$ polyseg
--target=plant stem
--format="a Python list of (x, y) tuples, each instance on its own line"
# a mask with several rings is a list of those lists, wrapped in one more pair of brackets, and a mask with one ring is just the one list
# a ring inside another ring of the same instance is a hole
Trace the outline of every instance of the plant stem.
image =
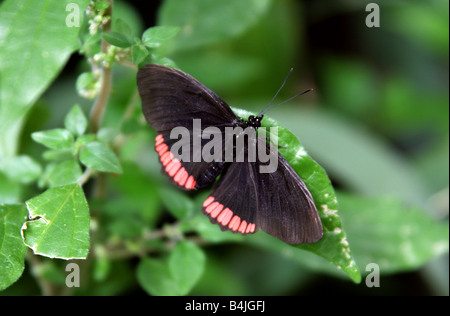
[(122, 60), (118, 62), (120, 63), (120, 64), (133, 69), (137, 70), (139, 68), (131, 62), (127, 60)]
[[(101, 86), (99, 94), (92, 108), (90, 116), (90, 124), (91, 132), (97, 133), (101, 125), (101, 121), (108, 101), (111, 89), (112, 83), (112, 77), (111, 68), (103, 63), (101, 67), (101, 76), (100, 80)], [(108, 52), (109, 44), (102, 38), (101, 45), (101, 49), (102, 53), (106, 54)], [(105, 10), (105, 15), (112, 16), (113, 0), (108, 0), (110, 6)], [(103, 27), (103, 32), (109, 32), (111, 29), (112, 17)]]
[(89, 179), (93, 172), (94, 171), (90, 168), (86, 168), (86, 169), (82, 175), (77, 181), (77, 183), (81, 186), (83, 186)]

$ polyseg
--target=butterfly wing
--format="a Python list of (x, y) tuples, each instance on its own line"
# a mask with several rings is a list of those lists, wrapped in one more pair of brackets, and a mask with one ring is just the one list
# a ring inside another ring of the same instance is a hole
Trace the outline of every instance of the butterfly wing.
[(230, 164), (214, 187), (212, 193), (205, 201), (202, 208), (203, 213), (209, 217), (211, 222), (219, 224), (222, 230), (229, 230), (244, 234), (253, 233), (260, 229), (290, 244), (312, 243), (321, 239), (323, 234), (322, 225), (312, 197), (304, 183), (281, 154), (263, 139), (257, 139), (258, 146), (266, 146), (266, 150), (278, 158), (278, 166), (273, 173), (261, 173), (261, 168), (264, 164), (258, 159), (254, 162), (234, 162)]
[[(200, 160), (197, 162), (193, 161), (192, 149), (193, 136), (190, 136), (186, 139), (172, 139), (170, 136), (170, 131), (163, 131), (156, 136), (155, 141), (155, 149), (158, 154), (162, 166), (161, 168), (161, 172), (167, 175), (172, 183), (176, 185), (181, 189), (186, 190), (201, 189), (213, 183), (217, 177), (222, 171), (224, 167), (224, 163), (220, 161), (205, 162), (204, 160)], [(181, 157), (183, 154), (177, 155), (177, 153), (174, 149), (177, 142), (178, 142), (187, 144), (187, 148), (189, 159), (186, 160)], [(200, 143), (199, 150), (205, 145), (205, 141), (203, 138)]]
[[(208, 140), (201, 139), (204, 129), (210, 127), (217, 128), (221, 136), (226, 126), (236, 126), (239, 120), (226, 103), (212, 91), (191, 76), (177, 69), (150, 63), (139, 70), (137, 76), (138, 89), (141, 97), (143, 113), (148, 123), (158, 132), (155, 142), (155, 148), (162, 164), (162, 172), (168, 175), (172, 182), (185, 190), (199, 189), (207, 186), (213, 182), (224, 166), (222, 162), (216, 161), (207, 162), (193, 159), (192, 151), (201, 149)], [(190, 154), (188, 159), (181, 159), (178, 154), (172, 151), (173, 145), (180, 140), (176, 138), (172, 139), (169, 134), (176, 128), (181, 128), (189, 131), (189, 138), (183, 140), (189, 143)], [(201, 129), (194, 130), (194, 119), (200, 119)], [(193, 148), (195, 136), (200, 140), (198, 147)]]
[(171, 130), (176, 127), (180, 126), (192, 128), (193, 120), (195, 118), (201, 119), (202, 127), (217, 126), (232, 126), (232, 123), (238, 121), (238, 119), (229, 106), (216, 94), (190, 75), (176, 69), (156, 64), (149, 64), (138, 70), (137, 78), (138, 88), (141, 97), (143, 113), (149, 124), (158, 132)]

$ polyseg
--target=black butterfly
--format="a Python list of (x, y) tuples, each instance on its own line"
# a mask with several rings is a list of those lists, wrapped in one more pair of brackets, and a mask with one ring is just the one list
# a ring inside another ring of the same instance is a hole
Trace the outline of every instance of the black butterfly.
[[(322, 238), (323, 228), (312, 197), (304, 183), (282, 155), (265, 139), (257, 138), (253, 141), (259, 146), (266, 146), (266, 152), (278, 155), (278, 169), (272, 173), (260, 173), (259, 169), (263, 164), (260, 160), (239, 162), (213, 161), (209, 162), (177, 159), (177, 153), (171, 151), (172, 145), (179, 140), (170, 138), (171, 129), (182, 126), (194, 134), (193, 119), (201, 119), (201, 132), (208, 127), (217, 127), (223, 134), (226, 127), (253, 127), (255, 130), (260, 127), (264, 115), (252, 116), (246, 121), (237, 117), (226, 103), (213, 92), (191, 76), (179, 70), (155, 64), (149, 64), (140, 69), (137, 76), (138, 89), (142, 100), (143, 114), (150, 125), (158, 132), (155, 142), (155, 148), (162, 164), (162, 172), (168, 175), (171, 181), (183, 190), (198, 190), (211, 185), (216, 179), (221, 174), (210, 195), (203, 203), (202, 212), (207, 215), (212, 223), (217, 223), (223, 229), (244, 234), (253, 233), (260, 229), (288, 243), (297, 244), (316, 242)], [(203, 139), (202, 146), (206, 143)]]

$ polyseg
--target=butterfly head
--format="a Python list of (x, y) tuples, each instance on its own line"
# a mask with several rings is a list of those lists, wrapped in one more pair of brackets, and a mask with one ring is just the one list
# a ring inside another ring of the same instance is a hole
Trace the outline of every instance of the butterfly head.
[(252, 115), (250, 116), (249, 116), (247, 121), (245, 122), (248, 127), (259, 128), (261, 125), (261, 120), (263, 119), (263, 115), (256, 116)]

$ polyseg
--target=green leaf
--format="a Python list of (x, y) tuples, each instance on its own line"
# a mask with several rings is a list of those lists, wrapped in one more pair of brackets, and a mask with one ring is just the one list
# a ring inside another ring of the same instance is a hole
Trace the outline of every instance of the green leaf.
[(52, 161), (65, 160), (72, 158), (73, 154), (72, 150), (70, 149), (48, 149), (50, 150), (46, 150), (43, 154), (43, 158), (46, 160)]
[(103, 127), (105, 128), (101, 128), (97, 133), (97, 136), (98, 140), (99, 140), (106, 143), (112, 142), (115, 138), (120, 133), (119, 129), (110, 127)]
[(7, 204), (12, 204), (21, 202), (21, 191), (22, 185), (21, 185), (16, 182), (11, 181), (7, 176), (2, 173), (4, 172), (0, 172), (0, 204), (4, 203)]
[(102, 246), (98, 245), (95, 249), (96, 257), (95, 255), (95, 260), (93, 268), (93, 273), (92, 271), (93, 278), (96, 282), (100, 282), (107, 281), (107, 278), (111, 270), (111, 260), (107, 257), (106, 256), (106, 252), (104, 248)]
[(106, 10), (110, 5), (111, 4), (107, 1), (105, 0), (102, 0), (95, 2), (94, 7), (96, 11), (102, 12)]
[(49, 148), (54, 149), (67, 149), (72, 147), (74, 141), (73, 136), (68, 130), (64, 129), (56, 128), (58, 129), (47, 130), (45, 131), (35, 132), (31, 134), (33, 140)]
[(96, 137), (96, 135), (94, 134), (85, 134), (87, 135), (83, 135), (78, 138), (77, 138), (76, 142), (76, 146), (80, 146), (80, 147), (85, 145), (91, 142), (95, 141)]
[(159, 47), (162, 43), (171, 39), (180, 31), (180, 27), (168, 26), (156, 26), (148, 29), (143, 33), (142, 40), (143, 44), (148, 47), (151, 48)]
[[(326, 173), (321, 166), (316, 163), (307, 153), (294, 134), (266, 115), (262, 121), (262, 127), (278, 127), (278, 139), (279, 151), (286, 159), (304, 182), (313, 197), (321, 219), (324, 231), (323, 238), (318, 242), (311, 244), (293, 245), (293, 247), (310, 251), (326, 259), (343, 271), (356, 282), (360, 282), (361, 276), (355, 261), (352, 256), (345, 232), (342, 227), (340, 218), (338, 214), (338, 205), (335, 193), (330, 181)], [(242, 118), (246, 118), (250, 115), (257, 115), (257, 114), (238, 109), (232, 109), (236, 114)]]
[(61, 162), (55, 165), (48, 176), (48, 180), (50, 187), (54, 187), (68, 184), (76, 182), (80, 178), (82, 174), (81, 168), (76, 160), (72, 159), (65, 161)]
[(172, 215), (178, 219), (182, 219), (186, 218), (194, 213), (194, 204), (191, 199), (181, 192), (181, 191), (163, 187), (159, 189), (159, 194), (165, 207), (169, 210)]
[(133, 64), (138, 65), (149, 55), (149, 52), (142, 44), (132, 45), (132, 60)]
[[(136, 164), (126, 160), (123, 165), (123, 174), (119, 177), (110, 177), (107, 179), (111, 182), (107, 184), (115, 191), (114, 197), (109, 197), (107, 204), (109, 211), (116, 219), (120, 220), (125, 216), (130, 216), (138, 219), (145, 224), (149, 225), (147, 228), (159, 218), (160, 210), (160, 197), (158, 189), (160, 183), (150, 176)], [(127, 212), (123, 212), (123, 207), (127, 208)]]
[(0, 170), (12, 180), (12, 181), (24, 184), (28, 184), (34, 181), (38, 178), (41, 173), (42, 169), (40, 165), (31, 157), (24, 155), (19, 156), (0, 159)]
[(180, 241), (175, 247), (171, 253), (169, 260), (169, 269), (178, 289), (179, 293), (182, 295), (188, 294), (203, 274), (205, 263), (205, 255), (200, 247), (189, 241)]
[[(181, 27), (180, 35), (176, 37), (175, 44), (177, 49), (190, 49), (213, 43), (241, 34), (259, 20), (270, 6), (271, 0), (250, 0), (246, 1), (238, 0), (219, 1), (201, 0), (182, 1), (174, 0), (166, 0), (163, 4), (159, 12), (158, 25), (169, 26), (177, 26)], [(221, 21), (217, 24), (215, 21)]]
[(172, 60), (166, 57), (161, 56), (156, 54), (151, 54), (144, 60), (144, 64), (147, 63), (146, 60), (149, 63), (154, 63), (162, 65), (169, 67), (173, 67), (176, 68), (176, 63)]
[(114, 153), (109, 147), (102, 143), (98, 142), (90, 142), (81, 150), (80, 157), (80, 161), (87, 167), (100, 171), (105, 172), (122, 173), (122, 168), (120, 163), (118, 159)]
[(203, 272), (205, 264), (205, 256), (202, 250), (197, 246), (191, 242), (187, 241), (181, 241), (175, 247), (168, 258), (168, 262), (165, 260), (146, 258), (142, 259), (138, 266), (137, 273), (137, 277), (140, 284), (149, 294), (154, 295), (166, 296), (179, 295), (185, 295), (189, 293), (193, 286), (197, 283)]
[[(123, 1), (115, 1), (112, 14), (112, 31), (116, 31), (129, 35), (133, 38), (139, 36), (143, 33), (144, 29), (144, 21), (142, 20), (145, 13), (137, 11), (135, 7), (129, 2)], [(126, 21), (126, 26), (122, 25), (124, 24), (119, 21)]]
[(20, 233), (21, 228), (27, 217), (27, 211), (25, 205), (0, 205), (0, 291), (5, 289), (17, 280), (21, 276), (24, 269), (24, 257), (27, 249), (23, 242)]
[(72, 108), (65, 118), (64, 122), (65, 126), (66, 129), (70, 131), (73, 135), (79, 136), (83, 135), (87, 128), (88, 123), (87, 119), (79, 105), (76, 105), (72, 107)]
[(66, 21), (70, 12), (66, 11), (67, 4), (74, 3), (78, 5), (79, 10), (80, 26), (84, 17), (83, 13), (90, 0), (45, 0), (41, 1), (19, 0), (5, 0), (0, 7), (0, 92), (0, 115), (1, 119), (0, 130), (0, 156), (13, 156), (17, 151), (19, 144), (19, 136), (24, 119), (29, 109), (55, 78), (66, 63), (71, 54), (80, 46), (78, 35), (80, 27), (66, 27)]
[(168, 266), (167, 263), (161, 260), (148, 258), (143, 258), (140, 262), (137, 269), (137, 278), (139, 283), (144, 289), (148, 294), (162, 296), (168, 296), (179, 295), (178, 289), (176, 283), (173, 279)]
[(84, 55), (88, 57), (93, 57), (97, 54), (101, 52), (101, 47), (100, 43), (101, 39), (101, 34), (102, 33), (98, 32), (94, 34), (93, 35), (89, 33), (88, 33), (84, 35), (83, 46), (80, 48), (79, 53)]
[(96, 140), (96, 138), (97, 138), (95, 134), (85, 134), (87, 135), (83, 135), (77, 138), (73, 147), (72, 153), (70, 153), (74, 156), (78, 155), (78, 153), (80, 149), (81, 148), (87, 144)]
[(27, 221), (22, 228), (23, 242), (35, 252), (33, 253), (52, 258), (71, 259), (84, 259), (87, 257), (90, 245), (89, 238), (89, 225), (90, 221), (88, 205), (82, 189), (77, 183), (69, 185), (52, 188), (26, 202), (29, 212), (30, 221)]
[(42, 188), (46, 187), (49, 183), (49, 176), (52, 171), (56, 165), (57, 164), (52, 162), (48, 164), (47, 164), (44, 170), (40, 176), (37, 183), (38, 187), (42, 189)]
[(132, 39), (128, 36), (122, 33), (116, 32), (106, 32), (108, 33), (103, 33), (103, 39), (107, 41), (109, 44), (122, 48), (126, 48), (130, 47), (134, 44), (133, 43)]
[[(107, 224), (107, 230), (110, 234), (124, 239), (128, 239), (139, 238), (146, 229), (145, 222), (141, 219), (136, 217), (129, 214), (124, 214), (123, 216), (119, 216), (113, 217), (111, 221)], [(127, 205), (121, 204), (116, 205), (112, 202), (106, 202), (105, 209), (112, 207), (118, 207), (122, 206), (121, 209), (122, 210), (127, 207)], [(110, 212), (113, 213), (114, 211)]]
[(125, 36), (130, 37), (132, 34), (132, 30), (130, 26), (122, 19), (119, 18), (114, 21), (113, 22), (113, 26), (112, 24), (113, 31), (124, 34)]
[(448, 221), (437, 221), (423, 210), (405, 205), (398, 198), (382, 197), (362, 197), (348, 194), (340, 193), (339, 198), (341, 209), (341, 214), (345, 222), (349, 240), (352, 246), (352, 250), (362, 270), (368, 263), (375, 263), (379, 265), (381, 273), (391, 273), (410, 270), (418, 268), (430, 260), (439, 256), (449, 251), (449, 228)]

